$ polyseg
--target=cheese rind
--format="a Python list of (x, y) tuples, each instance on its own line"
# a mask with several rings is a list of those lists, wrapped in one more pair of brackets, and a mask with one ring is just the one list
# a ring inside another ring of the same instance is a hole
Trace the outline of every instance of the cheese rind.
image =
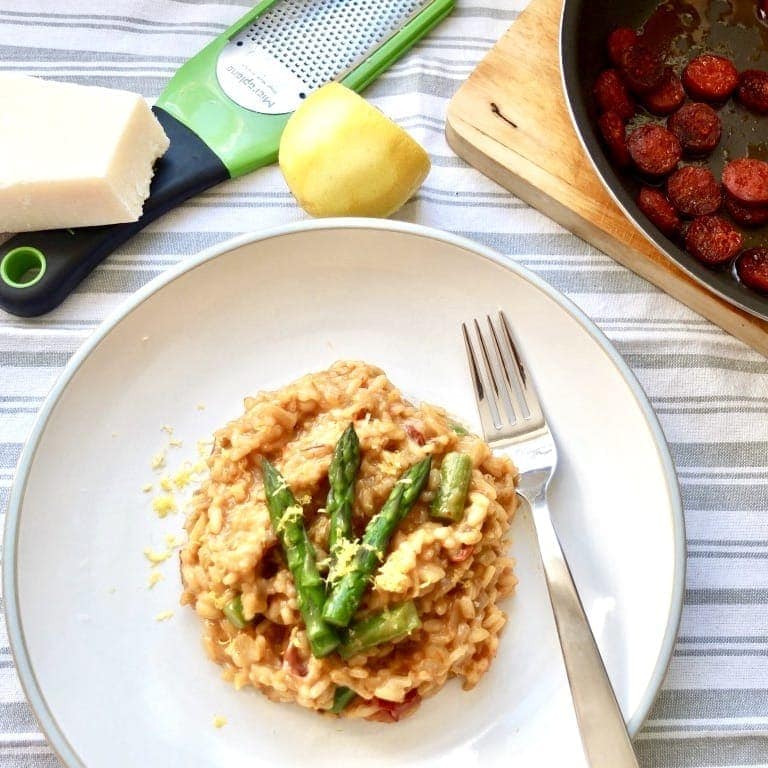
[(149, 191), (155, 161), (167, 151), (170, 142), (142, 96), (125, 91), (57, 82), (0, 72), (0, 232), (16, 232), (124, 223), (138, 220)]

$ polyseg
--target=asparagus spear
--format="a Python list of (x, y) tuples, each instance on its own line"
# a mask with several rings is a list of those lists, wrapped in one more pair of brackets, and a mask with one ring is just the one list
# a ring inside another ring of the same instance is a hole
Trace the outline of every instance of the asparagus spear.
[(340, 643), (337, 634), (322, 618), (322, 610), (325, 599), (325, 589), (317, 568), (314, 549), (305, 529), (302, 510), (284, 479), (270, 462), (263, 458), (262, 468), (266, 498), (272, 525), (277, 536), (281, 543), (287, 563), (293, 577), (297, 593), (299, 609), (304, 620), (308, 638), (313, 655), (319, 658), (328, 655)]
[(472, 465), (471, 458), (465, 454), (453, 452), (445, 455), (441, 465), (441, 479), (439, 487), (430, 509), (430, 513), (432, 517), (452, 522), (458, 522), (463, 516), (470, 482), (472, 474)]
[(468, 430), (460, 424), (455, 422), (451, 422), (449, 426), (452, 431), (459, 436), (465, 436), (469, 434)]
[(359, 605), (373, 573), (384, 557), (384, 553), (396, 528), (416, 502), (428, 478), (431, 465), (431, 457), (427, 457), (410, 468), (396, 483), (381, 510), (369, 522), (364, 533), (361, 545), (356, 553), (350, 569), (335, 584), (325, 604), (322, 617), (328, 622), (339, 627), (346, 627), (350, 622)]
[(357, 695), (353, 690), (345, 686), (338, 686), (335, 690), (333, 704), (329, 711), (335, 714), (340, 714), (346, 707)]
[(408, 601), (397, 606), (385, 610), (353, 623), (348, 629), (346, 638), (338, 650), (342, 658), (346, 659), (380, 644), (402, 639), (421, 626), (421, 622), (414, 602)]
[(241, 596), (237, 595), (236, 597), (227, 602), (223, 609), (224, 614), (230, 623), (234, 625), (238, 629), (244, 629), (248, 624), (244, 616)]
[(345, 540), (352, 539), (352, 529), (351, 520), (354, 497), (355, 478), (361, 462), (359, 440), (352, 423), (350, 424), (337, 442), (328, 473), (330, 487), (327, 499), (326, 510), (330, 517), (329, 545), (331, 558), (331, 568), (335, 562), (339, 545)]

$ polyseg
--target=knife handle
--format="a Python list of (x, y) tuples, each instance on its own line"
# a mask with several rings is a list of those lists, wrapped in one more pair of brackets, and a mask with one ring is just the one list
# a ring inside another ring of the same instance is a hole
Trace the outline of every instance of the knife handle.
[(221, 160), (193, 131), (158, 106), (153, 111), (170, 139), (170, 147), (156, 165), (148, 198), (145, 202), (142, 216), (139, 221), (123, 224), (21, 233), (0, 245), (0, 307), (13, 314), (26, 317), (44, 314), (59, 305), (96, 266), (128, 239), (158, 217), (190, 197), (229, 178), (230, 174)]

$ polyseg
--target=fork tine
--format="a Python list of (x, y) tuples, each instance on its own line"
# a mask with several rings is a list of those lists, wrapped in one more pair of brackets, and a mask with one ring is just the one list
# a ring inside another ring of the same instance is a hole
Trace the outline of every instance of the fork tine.
[(505, 388), (505, 404), (508, 404), (510, 409), (510, 416), (512, 423), (516, 423), (522, 420), (524, 414), (521, 405), (522, 394), (513, 382), (509, 373), (509, 366), (505, 358), (501, 348), (495, 327), (489, 315), (485, 315), (491, 335), (500, 369), (507, 386)]
[(505, 415), (500, 403), (500, 390), (490, 358), (485, 340), (480, 329), (477, 319), (473, 320), (475, 332), (480, 348), (484, 365), (483, 369), (487, 381), (489, 381), (493, 391), (491, 396), (488, 401), (493, 417), (494, 426), (498, 429), (503, 428)]
[(497, 430), (501, 427), (492, 414), (485, 391), (485, 387), (473, 346), (465, 323), (462, 323), (462, 332), (465, 344), (470, 372), (477, 405), (481, 420), (481, 424), (484, 432), (490, 432), (492, 427)]
[(478, 339), (485, 364), (485, 368), (497, 398), (499, 397), (499, 389), (491, 363), (485, 341), (478, 323), (477, 319), (473, 320), (475, 332)]
[(537, 393), (527, 376), (525, 364), (516, 344), (509, 322), (504, 312), (500, 311), (499, 316), (506, 345), (515, 365), (515, 375), (521, 391), (523, 403), (528, 412), (524, 419), (543, 420), (543, 415)]

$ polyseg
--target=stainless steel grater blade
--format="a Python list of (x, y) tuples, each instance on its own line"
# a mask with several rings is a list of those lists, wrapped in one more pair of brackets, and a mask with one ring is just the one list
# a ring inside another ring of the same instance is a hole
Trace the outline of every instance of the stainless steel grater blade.
[(222, 51), (217, 64), (217, 79), (223, 91), (244, 108), (264, 114), (281, 114), (294, 111), (307, 95), (329, 81), (340, 79), (383, 45), (405, 24), (430, 4), (430, 0), (281, 0), (232, 38)]

